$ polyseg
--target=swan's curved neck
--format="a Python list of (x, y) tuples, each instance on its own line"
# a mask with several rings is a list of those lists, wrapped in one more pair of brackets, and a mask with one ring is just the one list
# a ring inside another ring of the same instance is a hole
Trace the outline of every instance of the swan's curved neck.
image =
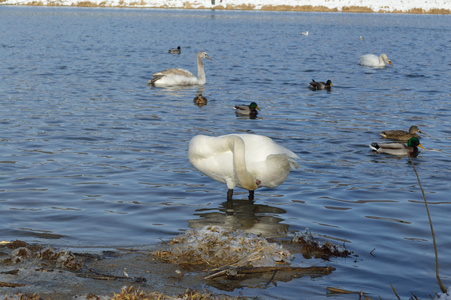
[(256, 182), (249, 172), (248, 172), (246, 167), (245, 152), (245, 144), (242, 138), (233, 135), (228, 137), (229, 146), (233, 153), (233, 163), (235, 172), (239, 183), (244, 189), (251, 190), (256, 190), (257, 186)]
[(197, 56), (197, 60), (198, 74), (198, 83), (200, 84), (204, 84), (206, 83), (206, 79), (203, 62), (202, 58), (199, 56)]

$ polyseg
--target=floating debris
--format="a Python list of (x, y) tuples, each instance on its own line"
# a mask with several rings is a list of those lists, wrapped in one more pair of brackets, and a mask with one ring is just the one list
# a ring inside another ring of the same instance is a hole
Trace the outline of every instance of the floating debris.
[(159, 251), (154, 253), (158, 258), (187, 267), (198, 267), (217, 268), (225, 266), (232, 266), (241, 267), (246, 266), (250, 267), (273, 266), (277, 264), (289, 264), (294, 257), (282, 246), (276, 243), (270, 243), (263, 237), (251, 234), (240, 232), (234, 232), (215, 226), (207, 226), (200, 229), (187, 230), (184, 234), (175, 238), (170, 242), (171, 248), (166, 251)]
[(330, 257), (347, 257), (351, 256), (352, 252), (346, 249), (342, 249), (337, 245), (333, 244), (330, 242), (323, 243), (313, 240), (313, 237), (307, 228), (304, 233), (298, 234), (295, 235), (291, 243), (288, 243), (292, 246), (301, 247), (300, 252), (304, 258), (309, 259), (313, 257), (316, 258), (320, 258), (324, 260), (329, 260)]
[(246, 298), (240, 295), (235, 297), (221, 296), (215, 296), (208, 291), (203, 292), (199, 292), (191, 289), (187, 289), (184, 293), (174, 298), (158, 292), (147, 293), (143, 291), (132, 286), (128, 287), (124, 287), (119, 294), (114, 293), (114, 297), (110, 300), (126, 300), (130, 299), (139, 300), (171, 300), (175, 299), (194, 300), (214, 300), (218, 299), (223, 300), (237, 300), (244, 299)]

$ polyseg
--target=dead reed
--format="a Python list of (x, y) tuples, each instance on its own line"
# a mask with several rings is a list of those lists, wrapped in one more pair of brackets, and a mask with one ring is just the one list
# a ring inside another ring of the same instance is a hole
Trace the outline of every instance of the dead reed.
[(429, 222), (433, 241), (435, 255), (436, 271), (436, 277), (438, 281), (438, 283), (442, 292), (446, 294), (447, 290), (441, 280), (439, 273), (439, 267), (438, 254), (436, 240), (431, 217), (426, 196), (422, 187), (421, 183), (420, 178), (416, 169), (413, 161), (411, 156), (409, 154), (409, 158), (416, 175), (423, 197), (426, 210), (428, 217)]

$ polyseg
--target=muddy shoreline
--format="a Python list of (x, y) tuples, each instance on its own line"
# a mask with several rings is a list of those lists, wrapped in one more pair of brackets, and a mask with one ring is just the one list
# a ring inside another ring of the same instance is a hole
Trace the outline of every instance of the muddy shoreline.
[[(282, 248), (296, 256), (302, 255), (304, 260), (315, 258), (319, 265), (293, 266), (289, 262), (259, 266), (252, 265), (257, 259), (250, 259), (244, 262), (240, 259), (232, 260), (230, 250), (225, 251), (227, 257), (220, 257), (217, 250), (209, 249), (205, 247), (218, 247), (218, 243), (204, 242), (195, 249), (180, 253), (180, 249), (187, 249), (187, 244), (180, 244), (180, 237), (151, 248), (123, 248), (104, 250), (84, 250), (77, 252), (18, 241), (0, 243), (0, 291), (5, 300), (27, 299), (31, 300), (46, 299), (129, 299), (116, 296), (132, 287), (135, 291), (157, 296), (137, 299), (168, 299), (189, 293), (197, 293), (193, 296), (185, 299), (246, 299), (246, 295), (240, 295), (243, 288), (258, 289), (265, 285), (294, 280), (306, 276), (312, 277), (327, 276), (336, 270), (327, 263), (332, 258), (336, 259), (354, 256), (350, 251), (328, 242), (322, 243), (303, 234), (292, 240), (284, 239), (270, 240), (269, 245), (263, 237), (249, 236), (256, 241), (264, 241), (267, 246), (276, 246), (276, 253), (280, 253)], [(241, 247), (242, 251), (255, 251), (261, 254), (269, 249), (263, 251)], [(229, 240), (236, 233), (225, 232)], [(195, 255), (198, 250), (205, 251), (200, 257)], [(237, 240), (247, 239), (249, 237), (238, 235)], [(213, 253), (207, 262), (208, 253)], [(250, 252), (246, 252), (244, 256), (249, 257)], [(225, 244), (219, 249), (230, 246)], [(200, 293), (204, 298), (197, 298)], [(210, 290), (216, 291), (214, 295)]]

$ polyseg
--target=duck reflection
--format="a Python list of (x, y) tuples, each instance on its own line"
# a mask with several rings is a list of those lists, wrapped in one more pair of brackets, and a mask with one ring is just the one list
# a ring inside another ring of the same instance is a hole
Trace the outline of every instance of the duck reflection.
[(266, 237), (277, 237), (284, 236), (288, 230), (289, 225), (281, 223), (285, 220), (279, 217), (287, 212), (283, 209), (267, 205), (257, 204), (250, 200), (232, 200), (223, 202), (220, 207), (213, 209), (197, 209), (195, 215), (199, 216), (199, 219), (191, 220), (188, 221), (190, 227), (196, 229), (201, 228), (207, 225), (215, 225), (229, 230), (242, 231), (247, 233), (260, 234)]

